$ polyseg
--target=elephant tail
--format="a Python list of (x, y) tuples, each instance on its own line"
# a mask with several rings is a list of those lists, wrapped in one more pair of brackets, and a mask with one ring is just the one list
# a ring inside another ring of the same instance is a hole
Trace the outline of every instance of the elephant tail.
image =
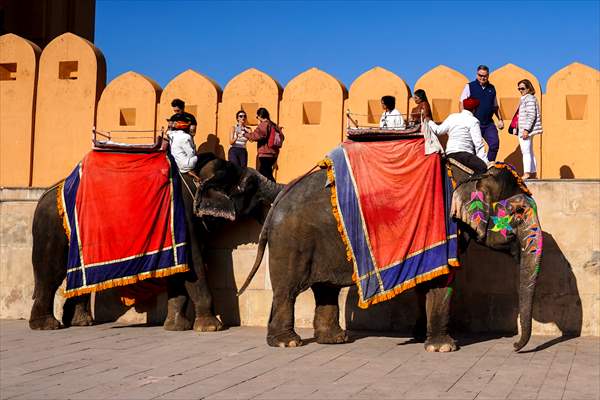
[(269, 211), (265, 220), (259, 236), (258, 245), (258, 250), (255, 262), (248, 276), (243, 284), (237, 293), (237, 296), (241, 296), (241, 295), (249, 285), (259, 268), (261, 263), (264, 256), (265, 249), (268, 242), (268, 234), (270, 222), (273, 212), (275, 203)]

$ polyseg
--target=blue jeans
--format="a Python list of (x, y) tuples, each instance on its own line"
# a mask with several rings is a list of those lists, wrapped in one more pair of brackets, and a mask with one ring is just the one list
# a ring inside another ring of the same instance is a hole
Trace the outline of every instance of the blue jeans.
[(488, 161), (495, 161), (499, 148), (499, 141), (498, 130), (493, 122), (489, 124), (483, 124), (480, 126), (483, 139), (485, 140), (488, 146)]
[(246, 148), (236, 147), (231, 147), (228, 152), (228, 160), (233, 163), (241, 167), (246, 168), (247, 164), (248, 154)]

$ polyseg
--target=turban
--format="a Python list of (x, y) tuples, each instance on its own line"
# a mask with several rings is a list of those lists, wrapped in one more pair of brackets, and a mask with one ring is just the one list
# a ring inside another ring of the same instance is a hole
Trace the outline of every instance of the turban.
[(479, 106), (480, 102), (478, 99), (469, 97), (464, 100), (463, 101), (463, 108), (467, 110), (472, 111)]

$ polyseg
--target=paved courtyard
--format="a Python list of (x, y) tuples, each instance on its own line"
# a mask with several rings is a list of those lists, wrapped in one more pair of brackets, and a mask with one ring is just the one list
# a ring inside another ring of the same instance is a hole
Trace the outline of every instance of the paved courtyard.
[(576, 338), (568, 339), (534, 336), (523, 354), (512, 352), (513, 338), (462, 338), (460, 352), (443, 354), (426, 354), (421, 343), (413, 343), (406, 338), (375, 333), (353, 334), (355, 341), (344, 345), (319, 345), (310, 340), (312, 331), (304, 330), (299, 333), (309, 342), (303, 347), (292, 349), (276, 349), (265, 346), (265, 328), (234, 327), (219, 333), (167, 332), (160, 327), (131, 326), (111, 324), (44, 332), (28, 330), (27, 321), (1, 320), (0, 325), (0, 399), (330, 399), (600, 399), (600, 338)]

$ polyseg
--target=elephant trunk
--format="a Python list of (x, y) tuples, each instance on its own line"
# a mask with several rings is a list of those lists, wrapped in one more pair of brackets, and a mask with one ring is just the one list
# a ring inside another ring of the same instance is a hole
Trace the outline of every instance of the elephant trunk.
[(530, 214), (522, 222), (517, 230), (517, 234), (521, 249), (520, 258), (520, 276), (519, 299), (519, 307), (521, 331), (521, 336), (518, 342), (514, 343), (515, 352), (521, 350), (528, 342), (531, 336), (532, 326), (532, 314), (534, 297), (537, 277), (540, 270), (540, 264), (542, 253), (542, 231), (539, 223), (536, 209), (532, 207), (525, 214)]

